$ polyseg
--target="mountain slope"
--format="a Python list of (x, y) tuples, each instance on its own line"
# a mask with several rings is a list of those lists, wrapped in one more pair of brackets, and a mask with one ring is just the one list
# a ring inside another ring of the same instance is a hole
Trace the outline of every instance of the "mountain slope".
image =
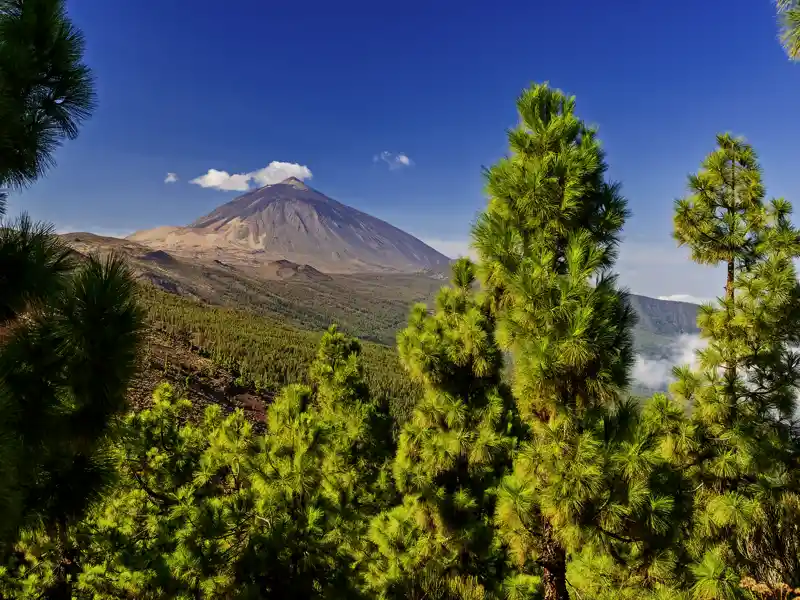
[[(338, 323), (343, 330), (366, 341), (375, 342), (390, 351), (395, 347), (397, 332), (407, 324), (410, 309), (415, 302), (432, 303), (438, 290), (445, 284), (441, 272), (324, 274), (311, 267), (284, 260), (266, 261), (256, 265), (234, 264), (217, 259), (190, 259), (162, 250), (156, 250), (130, 240), (103, 237), (88, 233), (74, 233), (61, 236), (76, 252), (106, 254), (113, 251), (123, 254), (140, 279), (166, 292), (156, 304), (164, 304), (166, 298), (175, 298), (176, 306), (187, 306), (186, 300), (198, 301), (191, 305), (213, 312), (215, 307), (225, 307), (254, 315), (254, 323), (262, 321), (272, 327), (292, 327), (305, 332), (322, 332), (332, 323)], [(697, 334), (696, 318), (698, 309), (696, 305), (632, 295), (631, 302), (639, 317), (634, 334), (636, 351), (640, 360), (634, 372), (637, 382), (632, 391), (637, 395), (646, 396), (666, 389), (671, 366), (686, 361), (687, 350), (694, 343), (686, 335)], [(185, 323), (186, 332), (197, 335), (201, 331)], [(297, 352), (291, 342), (286, 338), (286, 353)], [(172, 322), (176, 317), (172, 315), (164, 321)]]
[[(188, 260), (178, 254), (153, 249), (130, 240), (103, 237), (87, 233), (74, 233), (60, 236), (77, 251), (82, 253), (115, 251), (123, 253), (140, 278), (166, 291), (214, 305), (242, 309), (310, 330), (323, 330), (334, 321), (353, 335), (394, 347), (397, 331), (406, 324), (411, 306), (416, 302), (432, 303), (438, 290), (445, 284), (440, 273), (322, 273), (310, 266), (284, 260), (264, 261), (254, 265), (231, 263), (217, 259)], [(696, 334), (697, 305), (631, 295), (631, 302), (639, 317), (636, 332), (637, 349), (650, 358), (665, 358), (671, 351), (670, 342), (683, 334)]]
[(445, 267), (451, 260), (409, 234), (379, 219), (330, 198), (293, 177), (280, 183), (263, 187), (244, 194), (223, 205), (185, 227), (164, 227), (133, 233), (128, 239), (159, 249), (197, 256), (210, 256), (254, 264), (268, 260), (288, 260), (294, 263), (305, 264), (327, 273), (386, 271), (412, 272)]
[(665, 335), (694, 334), (699, 332), (697, 325), (698, 306), (690, 303), (662, 300), (638, 295), (631, 295), (631, 304), (636, 311), (639, 319), (637, 324), (638, 328), (657, 334)]

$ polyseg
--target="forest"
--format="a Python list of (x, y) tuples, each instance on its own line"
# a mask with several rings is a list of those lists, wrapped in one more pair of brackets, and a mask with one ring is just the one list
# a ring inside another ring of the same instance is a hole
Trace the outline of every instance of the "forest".
[[(148, 285), (142, 285), (137, 292), (137, 298), (149, 326), (168, 335), (175, 344), (187, 344), (202, 356), (210, 358), (213, 363), (236, 375), (238, 384), (269, 395), (279, 392), (286, 384), (310, 382), (308, 369), (315, 357), (323, 332), (304, 331), (273, 319), (267, 319), (242, 311), (205, 305), (170, 294)], [(406, 421), (421, 392), (420, 386), (405, 375), (396, 353), (384, 345), (361, 341), (361, 359), (364, 369), (364, 378), (371, 398), (387, 407), (396, 425)], [(149, 352), (146, 344), (143, 352)]]
[[(580, 119), (575, 98), (546, 84), (532, 84), (515, 99), (520, 124), (508, 132), (508, 155), (485, 171), (487, 204), (471, 233), (478, 260), (459, 258), (433, 306), (415, 305), (397, 340), (397, 355), (343, 334), (334, 324), (321, 336), (274, 324), (258, 329), (229, 309), (201, 310), (139, 284), (121, 257), (76, 259), (48, 225), (21, 218), (3, 221), (0, 238), (0, 598), (91, 599), (216, 598), (654, 600), (777, 599), (800, 597), (800, 433), (796, 407), (800, 373), (800, 286), (795, 268), (800, 246), (789, 201), (767, 196), (757, 152), (744, 138), (720, 132), (674, 207), (674, 238), (698, 264), (722, 266), (726, 274), (725, 293), (701, 308), (698, 323), (704, 343), (696, 366), (676, 365), (670, 393), (630, 399), (635, 314), (615, 275), (616, 252), (629, 210), (619, 182), (611, 181), (597, 130)], [(59, 0), (0, 0), (0, 183), (10, 191), (32, 184), (52, 168), (56, 149), (75, 136), (96, 105), (92, 73), (83, 62), (84, 41)], [(188, 418), (192, 402), (166, 383), (156, 387), (150, 407), (130, 412), (126, 394), (146, 346), (144, 332), (154, 324), (171, 335), (196, 336), (193, 343), (274, 394), (261, 432), (238, 411), (227, 414), (212, 404), (200, 420)], [(781, 1), (782, 37), (790, 57), (800, 53), (800, 6)], [(293, 353), (308, 353), (311, 341), (316, 347), (307, 373), (297, 373)], [(405, 401), (402, 418), (392, 402)]]

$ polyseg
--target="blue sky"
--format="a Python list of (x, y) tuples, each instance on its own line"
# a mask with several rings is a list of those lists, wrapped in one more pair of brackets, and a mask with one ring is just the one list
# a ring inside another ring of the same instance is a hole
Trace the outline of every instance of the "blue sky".
[[(761, 155), (770, 194), (800, 202), (800, 174), (796, 136), (799, 124), (800, 65), (788, 62), (779, 45), (772, 0), (674, 0), (670, 3), (627, 0), (556, 2), (457, 2), (451, 1), (271, 3), (260, 0), (138, 0), (134, 2), (70, 0), (68, 10), (88, 40), (87, 60), (97, 77), (99, 107), (78, 138), (58, 151), (58, 165), (45, 179), (12, 199), (11, 208), (55, 223), (59, 229), (119, 233), (168, 224), (185, 224), (238, 194), (189, 183), (211, 170), (250, 175), (277, 161), (306, 167), (313, 175), (308, 183), (332, 197), (387, 220), (451, 254), (465, 247), (470, 222), (485, 203), (481, 170), (506, 152), (505, 130), (516, 123), (514, 100), (524, 86), (544, 80), (577, 96), (579, 115), (599, 126), (614, 178), (621, 181), (633, 211), (619, 265), (623, 281), (636, 292), (657, 296), (683, 294), (705, 297), (720, 294), (721, 278), (706, 269), (686, 267), (686, 257), (670, 240), (672, 200), (684, 192), (685, 177), (713, 147), (715, 132), (727, 130), (747, 136)], [(388, 164), (402, 154), (409, 158), (409, 165)], [(179, 181), (165, 184), (166, 173), (175, 173)], [(263, 182), (276, 173), (261, 171)], [(389, 161), (374, 159), (386, 151)]]

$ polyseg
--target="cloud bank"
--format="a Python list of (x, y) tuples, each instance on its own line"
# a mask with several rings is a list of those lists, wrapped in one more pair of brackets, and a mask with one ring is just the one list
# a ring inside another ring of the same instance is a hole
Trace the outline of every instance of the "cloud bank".
[(665, 350), (666, 358), (654, 359), (637, 356), (633, 371), (633, 377), (636, 382), (650, 389), (665, 389), (674, 379), (672, 372), (673, 367), (678, 366), (689, 365), (695, 368), (698, 364), (696, 351), (704, 348), (707, 342), (696, 335), (686, 335), (678, 336)]
[(294, 177), (300, 180), (312, 179), (312, 172), (307, 166), (288, 162), (273, 161), (266, 166), (258, 170), (246, 173), (231, 174), (223, 170), (211, 169), (205, 174), (190, 180), (190, 183), (204, 187), (224, 191), (238, 191), (243, 192), (253, 189), (251, 182), (257, 187), (279, 183), (290, 177)]
[(388, 151), (383, 151), (373, 157), (373, 162), (384, 162), (388, 165), (390, 170), (393, 170), (411, 166), (413, 162), (405, 153), (399, 153), (395, 154)]
[(178, 177), (176, 173), (170, 172), (168, 172), (164, 180), (164, 183), (168, 184), (172, 183), (176, 183), (178, 181)]

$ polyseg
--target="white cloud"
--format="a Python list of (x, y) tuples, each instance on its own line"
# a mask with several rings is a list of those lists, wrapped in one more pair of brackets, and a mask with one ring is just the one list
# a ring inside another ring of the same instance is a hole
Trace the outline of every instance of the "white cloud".
[(395, 154), (388, 151), (384, 151), (372, 157), (374, 162), (384, 161), (389, 167), (392, 170), (410, 166), (414, 163), (405, 153), (399, 153)]
[(707, 344), (706, 340), (701, 339), (698, 335), (681, 335), (666, 349), (668, 358), (654, 359), (637, 356), (633, 371), (633, 377), (635, 381), (651, 389), (665, 389), (674, 379), (672, 372), (673, 367), (689, 365), (693, 368), (698, 367), (697, 351), (703, 349)]
[(278, 183), (290, 177), (294, 177), (300, 180), (310, 179), (313, 175), (307, 166), (277, 161), (273, 161), (264, 168), (247, 173), (233, 174), (221, 170), (209, 169), (207, 173), (190, 181), (190, 183), (206, 188), (210, 188), (225, 191), (247, 191), (251, 189), (251, 182), (255, 183), (257, 187)]
[(294, 177), (302, 181), (312, 178), (311, 170), (306, 166), (293, 163), (274, 161), (265, 167), (259, 170), (250, 173), (251, 178), (260, 186), (276, 184), (291, 177)]
[(212, 168), (205, 174), (189, 181), (190, 183), (198, 185), (205, 188), (211, 188), (223, 191), (247, 191), (249, 188), (249, 182), (251, 178), (249, 174), (229, 174), (228, 172), (217, 170)]
[(176, 183), (178, 181), (178, 177), (176, 173), (170, 172), (168, 172), (164, 180), (164, 183), (168, 184), (172, 183)]

